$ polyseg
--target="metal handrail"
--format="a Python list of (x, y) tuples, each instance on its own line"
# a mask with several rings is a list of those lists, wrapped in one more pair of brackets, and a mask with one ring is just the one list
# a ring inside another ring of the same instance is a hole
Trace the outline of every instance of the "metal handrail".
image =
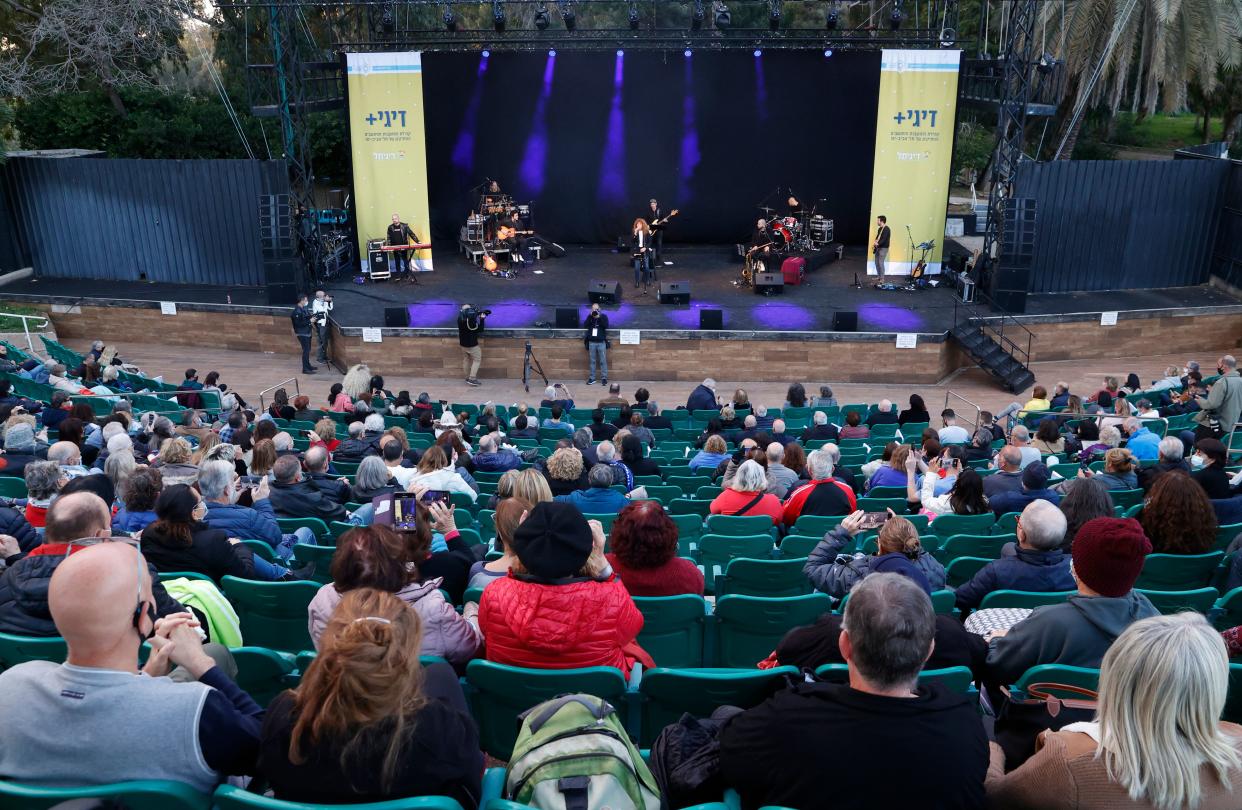
[(1233, 450), (1233, 437), (1238, 433), (1238, 428), (1242, 427), (1242, 421), (1237, 421), (1232, 426), (1227, 437), (1228, 441), (1226, 445), (1226, 466), (1228, 466), (1230, 461)]
[(1022, 412), (1024, 414), (1019, 421), (1024, 421), (1027, 417), (1048, 415), (1065, 418), (1069, 420), (1081, 421), (1094, 418), (1097, 423), (1106, 418), (1136, 419), (1143, 422), (1150, 421), (1159, 421), (1164, 423), (1167, 436), (1170, 419), (1161, 416), (1151, 417), (1145, 417), (1134, 414), (1124, 417), (1111, 413), (1099, 413), (1069, 414), (1063, 411), (1047, 410), (1031, 410)]
[(295, 385), (295, 395), (300, 395), (300, 388), (298, 384), (298, 378), (293, 377), (282, 381), (262, 390), (258, 393), (261, 409), (266, 410), (265, 398), (265, 394), (285, 386), (291, 382)]
[(945, 409), (948, 409), (950, 398), (955, 398), (967, 404), (975, 409), (974, 428), (972, 434), (977, 431), (982, 410), (979, 405), (952, 391), (946, 391), (945, 402)]
[[(1033, 341), (1038, 338), (1033, 332), (1021, 324), (1017, 319), (995, 303), (993, 299), (977, 287), (976, 292), (976, 302), (980, 296), (1000, 315), (982, 315), (975, 307), (954, 299), (954, 325), (958, 325), (959, 319), (958, 310), (959, 306), (966, 309), (970, 314), (967, 320), (973, 320), (978, 322), (981, 329), (991, 331), (999, 340), (1002, 344), (1006, 344), (1011, 347), (1010, 354), (1023, 354), (1023, 364), (1029, 366)], [(1027, 347), (1024, 353), (1019, 344), (1004, 334), (1005, 324), (1008, 320), (1027, 334)], [(1000, 325), (999, 329), (989, 321), (1000, 319)]]
[(42, 316), (33, 316), (14, 313), (0, 312), (0, 316), (6, 317), (19, 318), (22, 320), (23, 329), (28, 347), (31, 353), (35, 353), (33, 343), (30, 335), (28, 321), (35, 320), (42, 322), (35, 329), (40, 330), (46, 328), (49, 323), (49, 319), (46, 315)]

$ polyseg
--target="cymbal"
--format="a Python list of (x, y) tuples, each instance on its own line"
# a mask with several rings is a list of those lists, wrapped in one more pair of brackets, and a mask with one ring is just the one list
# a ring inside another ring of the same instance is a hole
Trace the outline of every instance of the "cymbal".
[(775, 210), (774, 208), (763, 206), (759, 206), (759, 210), (763, 211), (769, 214), (773, 213)]

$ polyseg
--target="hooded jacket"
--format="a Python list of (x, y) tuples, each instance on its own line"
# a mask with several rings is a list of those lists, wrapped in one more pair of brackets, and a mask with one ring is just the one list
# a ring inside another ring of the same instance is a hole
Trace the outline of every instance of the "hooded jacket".
[[(443, 657), (459, 670), (478, 653), (482, 643), (482, 637), (477, 628), (456, 611), (439, 590), (443, 582), (442, 578), (433, 578), (420, 583), (409, 583), (394, 595), (410, 605), (419, 616), (422, 627), (421, 655)], [(308, 606), (309, 632), (317, 650), (321, 635), (342, 597), (332, 582), (322, 586)]]
[(605, 666), (618, 668), (628, 675), (635, 660), (639, 660), (635, 641), (645, 621), (622, 583), (614, 576), (604, 581), (586, 579), (558, 585), (539, 583), (516, 578), (511, 574), (492, 583), (483, 591), (480, 603), (479, 623), (487, 644), (487, 660), (512, 666), (553, 669)]
[(1133, 590), (1123, 597), (1091, 597), (1079, 594), (1069, 597), (1065, 603), (1035, 608), (1029, 617), (1013, 626), (1005, 636), (993, 639), (989, 649), (987, 664), (992, 682), (1006, 684), (1015, 682), (1031, 667), (1042, 664), (1059, 664), (1099, 669), (1104, 654), (1113, 642), (1131, 623), (1160, 614), (1147, 597)]
[(306, 479), (291, 483), (274, 482), (270, 488), (270, 499), (272, 508), (278, 518), (318, 517), (328, 523), (334, 521), (345, 521), (348, 517), (346, 510), (342, 505), (331, 499), (316, 487), (314, 483)]
[(280, 545), (283, 539), (283, 534), (278, 524), (270, 499), (255, 500), (252, 507), (207, 501), (207, 514), (204, 521), (210, 528), (222, 530), (230, 537), (262, 540), (275, 549)]
[(978, 607), (986, 595), (996, 590), (1013, 590), (1031, 592), (1051, 592), (1076, 590), (1076, 585), (1070, 572), (1070, 557), (1059, 548), (1051, 551), (1040, 551), (1018, 547), (1015, 556), (1003, 557), (988, 564), (975, 574), (971, 580), (956, 589), (956, 607), (964, 611)]
[(715, 391), (701, 384), (691, 392), (687, 402), (686, 409), (691, 412), (698, 410), (713, 410), (718, 409)]
[[(854, 585), (870, 573), (879, 557), (860, 554), (841, 556), (840, 551), (852, 538), (843, 527), (839, 526), (829, 531), (810, 553), (804, 571), (816, 589), (838, 599), (843, 598)], [(947, 580), (943, 565), (925, 550), (911, 564), (925, 576), (932, 591), (943, 589)]]

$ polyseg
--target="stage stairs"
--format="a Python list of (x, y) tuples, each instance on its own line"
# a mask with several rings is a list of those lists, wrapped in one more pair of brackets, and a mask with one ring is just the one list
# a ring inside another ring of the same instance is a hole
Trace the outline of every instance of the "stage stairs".
[[(955, 322), (950, 334), (978, 365), (999, 381), (1006, 391), (1018, 393), (1035, 383), (1035, 376), (1028, 367), (1031, 345), (1034, 335), (1010, 316), (1004, 314), (998, 318), (981, 316), (971, 308), (959, 305), (959, 312), (955, 312)], [(1015, 334), (1026, 339), (1026, 349), (1013, 340)]]

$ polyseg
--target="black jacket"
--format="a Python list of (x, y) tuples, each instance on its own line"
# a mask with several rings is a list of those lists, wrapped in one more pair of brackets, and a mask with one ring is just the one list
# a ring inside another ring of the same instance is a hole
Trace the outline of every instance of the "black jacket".
[(478, 346), (478, 342), (485, 328), (485, 319), (478, 316), (475, 320), (471, 320), (459, 314), (459, 318), (457, 323), (459, 331), (459, 346), (468, 348)]
[(380, 455), (378, 444), (383, 433), (365, 432), (358, 437), (344, 440), (333, 453), (333, 457), (339, 460), (360, 460), (369, 455)]
[(869, 427), (882, 424), (897, 424), (899, 420), (898, 414), (891, 409), (886, 412), (876, 411), (870, 414), (864, 423)]
[(594, 342), (598, 343), (602, 342), (607, 344), (607, 338), (606, 334), (609, 322), (606, 314), (600, 311), (597, 322), (589, 313), (586, 319), (583, 327), (584, 333), (583, 342), (587, 344)]
[(832, 441), (836, 441), (839, 437), (839, 431), (835, 425), (830, 423), (823, 425), (813, 425), (805, 429), (802, 434), (802, 440), (807, 441), (823, 440)]
[(305, 477), (312, 482), (316, 489), (335, 502), (343, 504), (351, 500), (351, 487), (348, 482), (340, 480), (340, 478), (327, 473), (316, 473), (306, 473)]
[(217, 581), (225, 575), (254, 579), (254, 565), (251, 550), (243, 544), (231, 545), (227, 532), (198, 523), (192, 530), (192, 544), (188, 547), (180, 547), (158, 529), (155, 524), (151, 524), (141, 533), (141, 548), (143, 556), (160, 572), (187, 571), (202, 573)]
[(1173, 463), (1162, 460), (1150, 467), (1141, 469), (1138, 474), (1139, 485), (1145, 492), (1149, 491), (1159, 477), (1166, 472), (1177, 470), (1189, 474), (1191, 469), (1183, 459)]
[(600, 423), (593, 422), (586, 426), (591, 432), (594, 440), (599, 441), (610, 440), (619, 430), (617, 427), (606, 422)]
[(317, 488), (311, 480), (304, 479), (292, 484), (276, 482), (271, 484), (270, 501), (278, 518), (293, 518), (318, 517), (326, 522), (347, 520), (347, 513), (343, 506), (330, 498)]
[(424, 582), (437, 578), (443, 579), (441, 586), (449, 595), (449, 601), (456, 604), (461, 602), (468, 584), (470, 568), (478, 561), (487, 548), (487, 545), (471, 546), (459, 537), (447, 541), (448, 551), (435, 553), (417, 564), (419, 581)]
[(22, 552), (28, 552), (42, 542), (35, 530), (26, 520), (23, 514), (16, 509), (6, 508), (0, 508), (0, 534), (10, 535), (16, 539)]
[[(773, 804), (800, 810), (902, 808), (985, 808), (984, 782), (989, 760), (988, 744), (975, 702), (938, 684), (918, 687), (915, 698), (884, 697), (857, 691), (844, 684), (799, 683), (733, 718), (720, 733), (720, 764), (726, 783), (740, 791), (744, 809)], [(834, 777), (823, 769), (826, 755), (848, 749), (849, 768)], [(899, 752), (900, 765), (894, 765), (893, 753)]]
[(1224, 469), (1214, 464), (1208, 467), (1192, 472), (1191, 477), (1204, 489), (1209, 499), (1228, 499), (1234, 494), (1230, 486), (1230, 475)]
[[(0, 577), (0, 632), (22, 636), (41, 637), (54, 637), (60, 635), (51, 617), (47, 599), (50, 578), (64, 556), (47, 554), (23, 558), (6, 569)], [(170, 597), (159, 580), (155, 567), (148, 561), (157, 616), (161, 617), (184, 611), (184, 607)]]
[(899, 424), (903, 425), (909, 423), (930, 423), (930, 415), (926, 410), (918, 411), (911, 408), (902, 411), (899, 415), (898, 420)]
[(308, 307), (296, 306), (291, 315), (291, 320), (294, 333), (298, 336), (310, 336), (311, 332), (311, 313)]
[(686, 407), (688, 411), (701, 410), (713, 410), (718, 408), (715, 392), (700, 383), (692, 392), (688, 398)]
[(350, 494), (349, 501), (364, 504), (371, 503), (372, 499), (379, 496), (394, 494), (401, 489), (393, 483), (375, 490), (361, 489), (356, 485), (350, 487)]

